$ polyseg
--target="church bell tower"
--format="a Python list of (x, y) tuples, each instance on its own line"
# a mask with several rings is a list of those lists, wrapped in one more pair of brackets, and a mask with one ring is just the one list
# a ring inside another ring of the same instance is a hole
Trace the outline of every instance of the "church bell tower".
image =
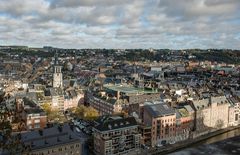
[(56, 88), (61, 88), (63, 87), (63, 83), (62, 70), (62, 66), (60, 66), (58, 60), (58, 56), (56, 52), (55, 57), (54, 67), (53, 78), (53, 87)]

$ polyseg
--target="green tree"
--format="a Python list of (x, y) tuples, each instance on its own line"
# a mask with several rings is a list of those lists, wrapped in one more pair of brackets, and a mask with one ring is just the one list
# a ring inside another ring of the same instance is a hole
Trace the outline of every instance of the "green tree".
[(82, 119), (88, 120), (92, 120), (96, 119), (99, 115), (97, 110), (92, 107), (86, 107), (82, 105), (81, 105), (75, 109), (76, 110), (72, 112), (78, 117)]
[(44, 103), (42, 106), (43, 109), (46, 113), (48, 115), (51, 113), (52, 109), (49, 103)]
[(99, 115), (97, 110), (92, 107), (88, 107), (87, 109), (86, 107), (85, 118), (88, 120), (92, 120), (96, 119)]
[(61, 123), (66, 121), (66, 119), (63, 113), (61, 112), (57, 109), (52, 108), (50, 104), (48, 103), (44, 103), (42, 106), (43, 110), (45, 111), (49, 122), (59, 122)]

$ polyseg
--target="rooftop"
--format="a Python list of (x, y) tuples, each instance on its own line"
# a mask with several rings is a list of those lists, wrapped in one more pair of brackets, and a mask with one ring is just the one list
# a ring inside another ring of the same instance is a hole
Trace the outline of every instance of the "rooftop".
[(178, 108), (178, 111), (182, 117), (186, 117), (189, 116), (189, 112), (184, 108), (180, 108), (179, 110)]
[(85, 136), (82, 132), (82, 135), (77, 134), (74, 129), (75, 128), (70, 129), (72, 128), (67, 124), (62, 125), (64, 126), (56, 126), (49, 128), (37, 131), (33, 131), (22, 133), (21, 134), (21, 141), (26, 145), (31, 145), (31, 149), (36, 150), (34, 149), (39, 149), (56, 145), (61, 145), (66, 143), (70, 143), (75, 141), (79, 141), (80, 143), (80, 138), (86, 138), (86, 134)]
[(173, 115), (177, 113), (166, 103), (159, 103), (161, 104), (146, 105), (145, 107), (148, 112), (154, 117), (157, 118), (155, 117), (160, 117), (168, 115)]
[(99, 124), (94, 128), (100, 131), (106, 131), (118, 129), (122, 128), (129, 127), (137, 125), (137, 123), (134, 117), (129, 117), (125, 118), (120, 116), (111, 116), (113, 117), (108, 116), (104, 116), (100, 118), (96, 121)]
[(130, 85), (110, 85), (106, 84), (105, 86), (104, 84), (104, 87), (110, 90), (117, 91), (128, 94), (137, 94), (152, 93), (159, 93), (155, 90), (144, 89), (140, 88), (134, 87)]

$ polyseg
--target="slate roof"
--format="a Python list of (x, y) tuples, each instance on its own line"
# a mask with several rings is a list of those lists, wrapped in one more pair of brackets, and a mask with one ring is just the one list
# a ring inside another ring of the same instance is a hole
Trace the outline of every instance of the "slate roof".
[(202, 109), (206, 108), (210, 106), (209, 99), (203, 99), (199, 100), (194, 100), (193, 103), (195, 109), (197, 110), (201, 108)]
[(42, 116), (46, 115), (43, 109), (42, 109), (34, 102), (33, 101), (26, 98), (23, 98), (24, 104), (24, 111), (28, 114), (40, 114)]
[(71, 99), (77, 97), (77, 92), (74, 90), (68, 90), (70, 91), (66, 91), (65, 94), (65, 99)]
[(63, 90), (60, 88), (51, 88), (49, 89), (50, 91), (51, 96), (59, 96), (63, 95)]
[(234, 97), (230, 97), (229, 99), (228, 97), (228, 102), (229, 100), (231, 104), (235, 105), (236, 103), (240, 103), (240, 101), (239, 101), (235, 98)]
[(211, 102), (214, 103), (227, 103), (227, 98), (224, 96), (219, 96), (217, 97), (211, 97)]
[(159, 117), (167, 115), (172, 115), (176, 114), (175, 110), (170, 107), (167, 103), (159, 103), (161, 104), (146, 105), (145, 108), (149, 113), (150, 114), (154, 117), (157, 118), (155, 117)]
[(185, 105), (184, 108), (190, 113), (194, 112), (193, 108), (189, 105)]
[(111, 116), (113, 117), (108, 116), (104, 116), (100, 118), (96, 121), (98, 125), (94, 127), (96, 129), (100, 131), (105, 131), (114, 130), (127, 127), (136, 126), (137, 124), (137, 123), (134, 117), (129, 117), (125, 118), (118, 116)]
[(87, 136), (85, 134), (81, 133), (76, 133), (74, 128), (73, 127), (73, 131), (68, 124), (64, 124), (62, 127), (56, 126), (49, 128), (37, 131), (33, 131), (22, 133), (21, 134), (21, 141), (26, 145), (31, 145), (31, 149), (34, 150), (49, 147), (57, 145), (60, 145), (73, 142), (75, 141), (79, 141), (79, 142), (83, 141), (82, 139), (80, 140), (80, 138), (87, 138)]

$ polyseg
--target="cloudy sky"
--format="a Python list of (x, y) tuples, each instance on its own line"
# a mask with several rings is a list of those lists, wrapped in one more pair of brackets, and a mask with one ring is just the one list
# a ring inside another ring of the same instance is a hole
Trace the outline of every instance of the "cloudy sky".
[(227, 48), (240, 49), (240, 0), (0, 0), (0, 45), (26, 45), (34, 47), (51, 46), (67, 48), (168, 48), (172, 49), (195, 48)]

